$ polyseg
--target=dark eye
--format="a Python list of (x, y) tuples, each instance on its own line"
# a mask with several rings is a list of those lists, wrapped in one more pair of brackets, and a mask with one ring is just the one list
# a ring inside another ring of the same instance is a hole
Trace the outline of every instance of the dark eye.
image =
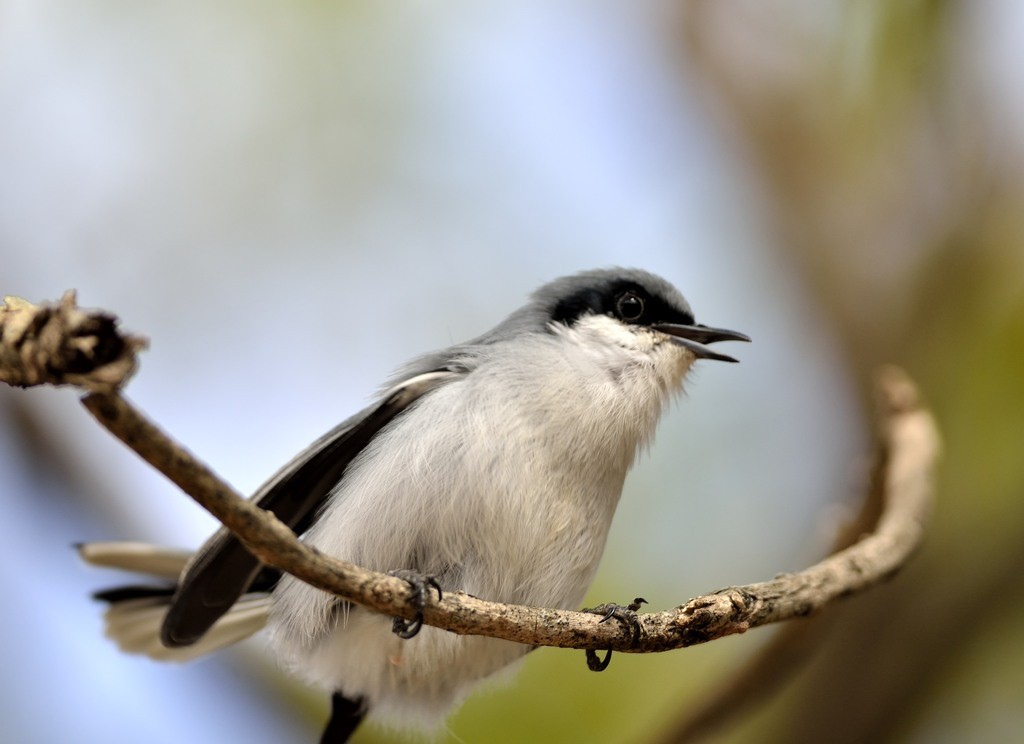
[(640, 296), (633, 292), (624, 292), (616, 298), (616, 314), (623, 320), (629, 322), (634, 322), (640, 319), (643, 315), (645, 308), (644, 300)]

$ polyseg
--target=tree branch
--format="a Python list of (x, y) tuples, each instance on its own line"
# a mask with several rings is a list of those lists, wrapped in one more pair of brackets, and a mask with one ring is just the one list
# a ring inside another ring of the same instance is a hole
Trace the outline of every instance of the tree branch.
[[(702, 741), (714, 732), (737, 720), (747, 711), (779, 689), (799, 671), (816, 652), (838, 616), (834, 606), (803, 622), (786, 624), (739, 667), (716, 682), (693, 707), (683, 711), (659, 734), (657, 741), (666, 744)], [(875, 527), (884, 508), (887, 494), (887, 454), (884, 449), (879, 452), (871, 472), (867, 497), (863, 501), (859, 514), (839, 530), (834, 541), (833, 552), (844, 550), (855, 544)], [(891, 376), (890, 380), (878, 380), (877, 387), (882, 392), (896, 390), (901, 383), (898, 370), (887, 368), (880, 374)], [(884, 400), (878, 402), (883, 410), (893, 405), (900, 406), (899, 400), (888, 403)], [(892, 438), (884, 429), (879, 436), (884, 443)]]
[[(884, 509), (874, 531), (856, 544), (803, 571), (757, 584), (723, 589), (664, 612), (639, 615), (642, 632), (635, 642), (629, 630), (586, 613), (501, 604), (450, 591), (439, 601), (430, 602), (423, 613), (425, 623), (457, 633), (492, 636), (531, 645), (641, 652), (655, 652), (701, 643), (763, 625), (807, 615), (894, 575), (919, 544), (930, 505), (933, 469), (938, 455), (938, 435), (931, 415), (920, 406), (914, 386), (902, 372), (890, 368), (879, 379)], [(112, 315), (76, 309), (72, 292), (57, 305), (36, 305), (9, 298), (0, 310), (0, 380), (12, 385), (75, 384), (91, 392), (82, 403), (100, 423), (226, 525), (257, 558), (314, 586), (390, 616), (412, 617), (407, 582), (332, 558), (306, 545), (272, 514), (249, 502), (147, 419), (117, 391), (136, 367), (135, 355), (145, 342), (118, 332)]]
[(117, 318), (99, 311), (83, 311), (77, 307), (75, 290), (68, 290), (59, 303), (35, 305), (17, 297), (4, 296), (4, 304), (0, 306), (0, 381), (12, 386), (27, 387), (43, 384), (75, 385), (90, 391), (111, 392), (121, 388), (137, 368), (136, 354), (148, 344), (144, 338), (121, 333), (117, 329)]

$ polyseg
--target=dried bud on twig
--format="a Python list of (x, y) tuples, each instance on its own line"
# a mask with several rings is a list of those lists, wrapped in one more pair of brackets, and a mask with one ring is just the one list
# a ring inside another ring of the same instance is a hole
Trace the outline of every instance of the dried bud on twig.
[(44, 303), (36, 305), (17, 297), (5, 297), (0, 314), (0, 381), (13, 386), (27, 387), (45, 384), (79, 386), (92, 392), (111, 393), (123, 386), (137, 368), (136, 352), (148, 344), (144, 338), (120, 333), (115, 316), (99, 311), (77, 308), (75, 290), (68, 290), (59, 303)]

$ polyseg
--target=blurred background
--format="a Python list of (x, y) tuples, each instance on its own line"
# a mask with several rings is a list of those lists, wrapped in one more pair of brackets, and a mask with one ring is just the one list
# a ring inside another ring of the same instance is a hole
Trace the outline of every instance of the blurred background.
[[(60, 0), (1, 0), (0, 13), (0, 292), (42, 301), (77, 287), (82, 305), (108, 308), (153, 342), (127, 395), (237, 487), (249, 493), (291, 455), (365, 403), (388, 374), (412, 355), (466, 339), (492, 326), (546, 280), (589, 267), (635, 264), (665, 276), (688, 296), (699, 321), (742, 330), (754, 338), (737, 365), (701, 364), (628, 483), (590, 603), (645, 596), (658, 611), (722, 586), (760, 580), (813, 563), (860, 501), (872, 439), (871, 375), (883, 361), (905, 365), (936, 412), (947, 445), (938, 503), (926, 546), (896, 581), (831, 610), (827, 628), (806, 624), (810, 660), (778, 691), (710, 739), (724, 742), (1012, 741), (1024, 725), (1024, 5), (1011, 0), (813, 0), (421, 2), (253, 2), (122, 4)], [(72, 391), (0, 389), (0, 584), (0, 712), (4, 742), (315, 742), (327, 712), (325, 696), (287, 681), (260, 642), (182, 667), (122, 655), (102, 637), (101, 608), (88, 595), (125, 578), (80, 566), (71, 545), (89, 539), (139, 539), (193, 548), (215, 528), (214, 521), (91, 421)], [(760, 650), (776, 631), (764, 629), (699, 647), (657, 655), (618, 655), (603, 675), (587, 672), (582, 652), (547, 649), (532, 653), (517, 678), (477, 694), (449, 722), (445, 742), (667, 742), (697, 702)], [(358, 742), (409, 741), (396, 733), (366, 727)]]

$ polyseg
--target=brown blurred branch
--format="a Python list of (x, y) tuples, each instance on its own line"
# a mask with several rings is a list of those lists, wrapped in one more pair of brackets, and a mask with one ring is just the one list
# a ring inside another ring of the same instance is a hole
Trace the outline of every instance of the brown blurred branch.
[[(813, 655), (832, 624), (836, 612), (823, 612), (803, 622), (786, 624), (753, 656), (731, 675), (722, 680), (708, 692), (698, 704), (686, 711), (660, 735), (659, 741), (665, 744), (682, 744), (701, 740), (724, 726), (737, 721), (744, 712), (782, 687)], [(854, 545), (878, 523), (893, 490), (887, 482), (890, 470), (887, 466), (891, 449), (904, 454), (915, 448), (921, 457), (927, 456), (926, 451), (908, 440), (902, 446), (892, 443), (894, 433), (882, 430), (878, 435), (882, 443), (872, 469), (867, 496), (858, 515), (839, 531), (834, 542), (833, 552), (838, 553)], [(884, 368), (876, 386), (882, 398), (878, 403), (882, 411), (894, 406), (909, 408), (908, 412), (916, 406), (913, 390), (898, 391), (908, 382), (898, 369)], [(895, 400), (885, 400), (885, 395), (896, 396)], [(905, 395), (904, 404), (897, 399)]]
[[(898, 370), (890, 370), (879, 378), (885, 506), (874, 532), (852, 546), (803, 571), (758, 584), (724, 589), (692, 600), (669, 611), (639, 616), (642, 632), (637, 640), (627, 629), (604, 623), (594, 614), (493, 603), (455, 591), (428, 605), (424, 613), (425, 623), (461, 634), (487, 635), (537, 646), (652, 652), (693, 645), (767, 624), (804, 616), (888, 578), (900, 568), (919, 543), (930, 504), (933, 468), (938, 454), (938, 436), (930, 414), (920, 407), (914, 385)], [(76, 356), (75, 383), (93, 391), (82, 401), (92, 416), (221, 521), (259, 559), (319, 588), (385, 614), (411, 618), (408, 582), (337, 560), (310, 548), (272, 514), (244, 499), (196, 458), (162, 432), (116, 391), (121, 382), (110, 382), (108, 354)], [(0, 379), (22, 385), (71, 382), (43, 353), (52, 349), (59, 355), (68, 347), (95, 349), (103, 345), (81, 333), (92, 318), (103, 333), (114, 331), (117, 323), (106, 313), (86, 313), (83, 321), (70, 293), (61, 304), (64, 310), (17, 301), (0, 310)], [(125, 336), (119, 343), (108, 339), (109, 348), (120, 348), (119, 365), (134, 370), (134, 351), (141, 346)], [(65, 329), (69, 337), (44, 343), (30, 332), (42, 323), (49, 336)], [(31, 347), (32, 376), (20, 366), (25, 355), (16, 351)], [(89, 362), (94, 363), (98, 381), (90, 380)]]

